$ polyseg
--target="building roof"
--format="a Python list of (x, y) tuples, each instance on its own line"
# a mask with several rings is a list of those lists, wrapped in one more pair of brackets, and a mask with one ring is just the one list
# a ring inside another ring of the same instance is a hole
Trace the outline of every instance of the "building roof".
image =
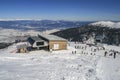
[(61, 37), (60, 37), (53, 35), (41, 34), (38, 35), (48, 40), (58, 40), (67, 41), (67, 40)]
[(16, 44), (17, 49), (25, 48), (29, 45), (28, 44), (27, 42), (21, 42)]
[(36, 41), (44, 41), (42, 39), (37, 36), (31, 36), (33, 37), (29, 37)]

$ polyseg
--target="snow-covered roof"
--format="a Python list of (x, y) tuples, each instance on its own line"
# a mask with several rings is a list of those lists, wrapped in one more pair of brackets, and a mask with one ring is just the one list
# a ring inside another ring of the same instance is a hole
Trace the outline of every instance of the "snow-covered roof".
[(29, 37), (36, 41), (44, 41), (42, 39), (37, 36), (31, 36), (33, 37)]
[(67, 40), (61, 37), (60, 37), (53, 35), (41, 34), (38, 35), (48, 40), (58, 40), (67, 41)]
[(16, 44), (17, 49), (25, 48), (29, 45), (28, 44), (27, 42), (21, 42)]

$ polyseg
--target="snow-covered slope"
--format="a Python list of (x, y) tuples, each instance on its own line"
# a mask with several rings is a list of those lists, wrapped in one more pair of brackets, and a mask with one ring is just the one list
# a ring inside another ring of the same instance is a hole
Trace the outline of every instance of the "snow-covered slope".
[(108, 21), (101, 21), (93, 23), (89, 24), (92, 25), (104, 27), (116, 28), (120, 28), (120, 22), (116, 22)]
[[(15, 53), (17, 54), (11, 53), (9, 53), (10, 48), (0, 51), (0, 79), (3, 80), (120, 80), (120, 55), (117, 55), (116, 59), (113, 58), (113, 56), (109, 56), (109, 53), (105, 58), (104, 55), (105, 50), (101, 49), (101, 47), (91, 46), (89, 46), (85, 44), (79, 43), (75, 44), (74, 42), (70, 42), (68, 48), (68, 50), (56, 51), (55, 51), (51, 53), (47, 51), (41, 50), (36, 51), (32, 51), (29, 53), (23, 54)], [(73, 53), (71, 52), (76, 50), (78, 52), (75, 54), (71, 54)], [(75, 46), (79, 46), (79, 48), (75, 49)], [(94, 49), (98, 49), (99, 47), (99, 50), (94, 51)], [(105, 48), (109, 46), (106, 45)], [(117, 49), (120, 50), (120, 47)], [(14, 48), (13, 46), (12, 48)]]

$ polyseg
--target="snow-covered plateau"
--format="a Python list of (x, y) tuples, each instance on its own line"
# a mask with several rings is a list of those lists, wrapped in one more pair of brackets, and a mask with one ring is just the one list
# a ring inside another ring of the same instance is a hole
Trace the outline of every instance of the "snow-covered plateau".
[[(120, 47), (106, 45), (102, 45), (106, 48), (104, 49), (99, 46), (93, 46), (87, 45), (82, 43), (68, 42), (68, 49), (66, 50), (56, 51), (50, 52), (42, 50), (30, 51), (32, 52), (26, 53), (10, 53), (12, 49), (13, 47), (14, 49), (15, 44), (12, 45), (7, 48), (0, 50), (0, 80), (120, 80), (120, 54), (117, 54), (115, 60), (111, 54), (110, 50), (113, 49), (111, 50), (117, 49), (114, 51), (120, 51)], [(108, 53), (105, 58), (104, 55), (105, 51), (109, 52)], [(76, 54), (75, 52), (76, 50)]]

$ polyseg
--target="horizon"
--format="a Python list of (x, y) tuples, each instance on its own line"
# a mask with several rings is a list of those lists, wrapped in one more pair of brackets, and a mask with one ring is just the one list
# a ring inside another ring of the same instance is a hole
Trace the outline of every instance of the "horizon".
[(12, 19), (0, 19), (0, 21), (28, 21), (26, 20), (31, 21), (40, 21), (44, 20), (57, 21), (65, 21), (78, 22), (98, 22), (102, 21), (109, 22), (107, 21), (114, 22), (119, 22), (120, 20), (61, 20), (63, 19), (59, 20), (49, 19), (38, 19), (26, 18), (21, 18), (23, 19), (19, 18), (12, 18), (14, 19), (10, 18)]
[(102, 1), (96, 0), (89, 1), (87, 0), (0, 0), (0, 12), (1, 12), (0, 16), (0, 20), (17, 19), (28, 19), (35, 20), (39, 19), (42, 20), (57, 20), (74, 21), (120, 21), (120, 9), (119, 11), (120, 5), (119, 6), (120, 1), (118, 0), (100, 0)]

